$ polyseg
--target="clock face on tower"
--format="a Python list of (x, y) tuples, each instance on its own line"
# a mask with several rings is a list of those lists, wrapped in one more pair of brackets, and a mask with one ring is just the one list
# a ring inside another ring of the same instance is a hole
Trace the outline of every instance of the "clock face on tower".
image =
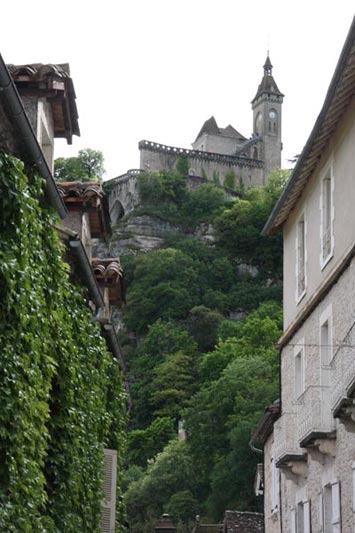
[(269, 115), (270, 119), (274, 119), (276, 118), (276, 114), (275, 111), (271, 110), (269, 113)]

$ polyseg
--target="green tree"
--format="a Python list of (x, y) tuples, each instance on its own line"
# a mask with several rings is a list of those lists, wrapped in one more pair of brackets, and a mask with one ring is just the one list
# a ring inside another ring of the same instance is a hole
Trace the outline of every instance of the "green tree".
[(77, 157), (62, 158), (64, 157), (55, 159), (54, 164), (54, 177), (58, 182), (75, 181), (101, 181), (105, 172), (104, 167), (104, 158), (102, 152), (88, 148), (79, 151)]
[(125, 320), (128, 327), (140, 333), (146, 331), (148, 326), (160, 318), (164, 320), (185, 318), (190, 308), (198, 302), (198, 278), (194, 263), (189, 256), (180, 251), (172, 249), (154, 250), (148, 254), (138, 256), (135, 263), (134, 277), (127, 295), (127, 307), (125, 313)]
[(149, 459), (153, 459), (176, 434), (176, 430), (174, 426), (174, 422), (172, 418), (168, 417), (159, 417), (154, 420), (151, 425), (144, 429), (140, 429), (132, 430), (129, 435), (127, 450), (129, 463), (142, 466), (146, 466)]
[(164, 322), (158, 319), (155, 323), (149, 326), (147, 335), (142, 339), (137, 348), (131, 355), (128, 361), (129, 372), (131, 377), (131, 392), (134, 399), (131, 416), (131, 423), (133, 428), (145, 428), (150, 425), (154, 417), (154, 412), (155, 408), (152, 399), (155, 392), (154, 378), (156, 378), (155, 369), (168, 358), (169, 355), (182, 351), (187, 357), (196, 358), (197, 347), (195, 342), (187, 332), (177, 325), (170, 321)]
[(172, 518), (173, 523), (178, 526), (178, 531), (181, 523), (181, 531), (190, 531), (190, 526), (191, 522), (194, 522), (195, 517), (199, 510), (200, 505), (198, 501), (195, 497), (190, 490), (184, 490), (175, 493), (171, 497), (166, 507), (166, 510)]
[[(202, 382), (199, 391), (192, 399), (185, 413), (185, 424), (189, 444), (204, 487), (206, 498), (205, 503), (213, 518), (218, 520), (226, 506), (243, 509), (256, 509), (257, 505), (252, 492), (252, 480), (255, 461), (248, 447), (251, 430), (256, 424), (266, 405), (276, 398), (278, 390), (277, 351), (272, 347), (281, 332), (280, 315), (280, 307), (273, 304), (266, 304), (236, 328), (235, 336), (219, 342), (215, 350), (203, 356), (200, 369)], [(235, 482), (231, 483), (234, 475)]]
[(231, 208), (224, 211), (222, 215), (216, 220), (216, 229), (219, 245), (225, 249), (227, 253), (235, 258), (241, 263), (256, 266), (264, 277), (268, 277), (274, 280), (282, 280), (282, 235), (278, 234), (268, 237), (261, 236), (261, 231), (275, 203), (281, 192), (289, 171), (275, 171), (269, 178), (266, 187), (252, 188), (245, 193), (244, 199), (237, 199)]
[(225, 173), (224, 182), (224, 187), (227, 188), (234, 190), (235, 189), (236, 181), (236, 177), (234, 172), (232, 171)]
[(197, 343), (199, 351), (204, 352), (210, 351), (214, 348), (217, 338), (218, 327), (223, 319), (223, 317), (219, 312), (212, 310), (205, 306), (201, 305), (201, 306), (194, 307), (190, 310), (187, 322), (187, 327), (190, 334)]
[(195, 467), (188, 447), (184, 441), (171, 441), (157, 457), (154, 461), (151, 461), (144, 476), (138, 480), (131, 483), (125, 496), (129, 520), (132, 533), (151, 533), (154, 529), (155, 524), (162, 513), (167, 507), (172, 496), (182, 491), (189, 491), (192, 495), (196, 494), (197, 486), (197, 479)]
[(155, 416), (170, 416), (174, 418), (176, 422), (181, 418), (183, 408), (187, 406), (189, 398), (191, 397), (192, 393), (196, 391), (196, 363), (193, 357), (181, 350), (175, 353), (167, 355), (165, 359), (158, 365), (154, 368), (153, 391), (151, 402), (155, 410), (154, 412)]

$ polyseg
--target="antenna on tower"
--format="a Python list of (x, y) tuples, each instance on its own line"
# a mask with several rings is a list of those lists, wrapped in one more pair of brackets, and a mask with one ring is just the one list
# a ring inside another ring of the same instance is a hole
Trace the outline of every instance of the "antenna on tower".
[(267, 37), (267, 56), (269, 56), (270, 50), (270, 34), (268, 34)]

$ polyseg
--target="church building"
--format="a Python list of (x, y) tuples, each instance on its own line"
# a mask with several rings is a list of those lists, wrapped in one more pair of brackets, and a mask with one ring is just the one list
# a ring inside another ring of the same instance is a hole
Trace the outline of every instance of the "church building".
[(213, 116), (204, 123), (192, 146), (192, 150), (183, 148), (173, 147), (158, 143), (145, 140), (139, 142), (140, 158), (140, 169), (157, 171), (169, 168), (174, 168), (179, 157), (187, 157), (189, 162), (190, 175), (217, 181), (223, 186), (226, 174), (234, 176), (239, 184), (240, 180), (246, 188), (265, 184), (267, 176), (275, 169), (281, 167), (281, 152), (282, 148), (281, 135), (282, 105), (284, 95), (280, 92), (272, 74), (273, 67), (268, 54), (263, 69), (263, 76), (256, 93), (251, 103), (253, 112), (253, 131), (251, 137), (247, 138), (236, 130), (233, 126), (219, 127)]

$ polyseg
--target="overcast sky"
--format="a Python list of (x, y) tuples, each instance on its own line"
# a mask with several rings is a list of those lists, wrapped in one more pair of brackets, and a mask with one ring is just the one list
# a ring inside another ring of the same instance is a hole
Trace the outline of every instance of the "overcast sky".
[(52, 63), (69, 62), (77, 96), (81, 137), (74, 137), (73, 145), (68, 147), (63, 140), (56, 140), (56, 156), (76, 155), (79, 149), (86, 147), (102, 150), (105, 157), (106, 179), (123, 174), (127, 169), (139, 167), (138, 141), (143, 139), (190, 148), (204, 121), (213, 114), (221, 127), (231, 124), (247, 137), (252, 133), (252, 114), (250, 104), (262, 77), (267, 48), (274, 66), (273, 74), (279, 88), (285, 95), (283, 107), (283, 153), (284, 163), (302, 150), (318, 114), (355, 11), (353, 0), (323, 1), (254, 0), (249, 2), (233, 0), (63, 0), (56, 2), (45, 0), (18, 0), (2, 6), (1, 53), (7, 63), (21, 64), (35, 62)]

